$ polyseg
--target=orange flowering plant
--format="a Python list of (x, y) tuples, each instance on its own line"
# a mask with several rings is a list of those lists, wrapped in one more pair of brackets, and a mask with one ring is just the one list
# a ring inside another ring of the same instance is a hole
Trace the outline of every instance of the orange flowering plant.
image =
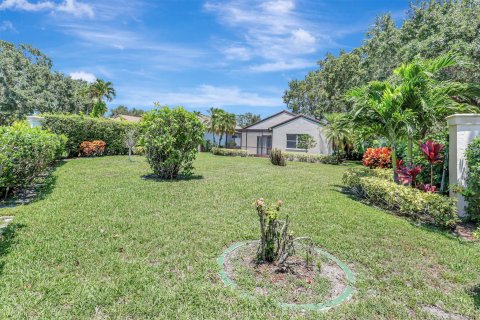
[(363, 165), (372, 168), (392, 168), (392, 152), (390, 148), (386, 147), (380, 148), (368, 148), (363, 156)]
[(82, 156), (90, 157), (91, 156), (101, 156), (105, 153), (106, 144), (104, 141), (100, 140), (96, 140), (92, 141), (85, 141), (80, 144), (80, 152)]

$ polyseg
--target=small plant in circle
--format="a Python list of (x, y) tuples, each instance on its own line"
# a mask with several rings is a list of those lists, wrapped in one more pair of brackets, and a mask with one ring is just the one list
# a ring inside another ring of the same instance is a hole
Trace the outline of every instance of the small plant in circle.
[(261, 198), (255, 201), (256, 210), (259, 217), (261, 234), (260, 245), (257, 254), (257, 261), (261, 263), (274, 263), (278, 265), (280, 271), (285, 271), (289, 270), (287, 259), (291, 256), (295, 254), (295, 243), (306, 242), (306, 261), (307, 267), (310, 263), (313, 252), (313, 242), (311, 238), (307, 237), (301, 237), (295, 238), (293, 232), (289, 231), (289, 215), (285, 214), (285, 220), (280, 220), (280, 209), (284, 204), (282, 200), (278, 200), (274, 205), (267, 205), (262, 197)]

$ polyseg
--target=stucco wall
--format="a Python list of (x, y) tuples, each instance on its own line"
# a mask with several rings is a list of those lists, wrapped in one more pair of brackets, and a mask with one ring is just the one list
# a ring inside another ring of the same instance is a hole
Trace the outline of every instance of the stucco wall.
[(316, 147), (309, 149), (307, 153), (316, 154), (331, 154), (332, 152), (330, 146), (325, 137), (322, 126), (315, 122), (304, 118), (299, 118), (279, 126), (272, 129), (273, 133), (272, 143), (272, 147), (285, 151), (294, 152), (305, 152), (305, 149), (287, 149), (286, 134), (309, 134), (314, 137), (317, 144)]
[(242, 132), (241, 145), (241, 149), (246, 150), (251, 154), (256, 154), (257, 152), (257, 137), (262, 135), (264, 136), (271, 135), (273, 134), (269, 131), (252, 131), (248, 132)]
[(278, 115), (250, 127), (247, 129), (264, 129), (266, 130), (275, 125), (282, 122), (292, 118), (295, 116), (285, 112), (283, 112)]
[[(465, 159), (465, 151), (471, 141), (477, 137), (480, 137), (480, 115), (474, 114), (460, 114), (447, 117), (447, 121), (449, 128), (449, 182), (451, 185), (456, 184), (460, 186), (465, 186), (465, 181), (468, 168)], [(465, 216), (465, 212), (466, 202), (462, 195), (450, 191), (450, 196), (458, 198), (457, 210), (458, 209), (459, 216)]]

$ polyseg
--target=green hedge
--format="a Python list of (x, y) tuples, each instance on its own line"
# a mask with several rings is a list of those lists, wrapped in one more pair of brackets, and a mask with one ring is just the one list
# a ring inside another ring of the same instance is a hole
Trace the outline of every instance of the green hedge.
[(213, 147), (211, 151), (214, 155), (230, 156), (234, 156), (247, 157), (249, 156), (248, 152), (246, 150), (234, 149), (229, 149), (223, 148)]
[(465, 154), (468, 167), (468, 171), (466, 181), (466, 186), (462, 193), (465, 197), (468, 202), (467, 211), (471, 220), (478, 222), (480, 222), (480, 138), (476, 138), (469, 144)]
[(368, 200), (370, 203), (405, 216), (435, 224), (445, 228), (453, 228), (458, 221), (458, 217), (456, 207), (456, 200), (451, 198), (434, 193), (427, 193), (417, 189), (406, 186), (396, 184), (392, 178), (391, 171), (378, 169), (374, 170), (366, 168), (353, 168), (346, 171), (343, 177), (343, 181), (347, 188), (359, 196)]
[(0, 127), (0, 192), (2, 196), (8, 195), (9, 191), (29, 186), (40, 173), (44, 172), (48, 165), (63, 155), (67, 139), (65, 136), (53, 134), (38, 128), (31, 128), (25, 123), (17, 123), (10, 127)]
[(68, 156), (75, 157), (79, 155), (80, 144), (84, 141), (103, 140), (106, 144), (105, 155), (120, 155), (128, 153), (128, 149), (125, 144), (125, 136), (127, 131), (132, 130), (138, 130), (139, 127), (137, 123), (101, 118), (93, 118), (88, 116), (76, 115), (43, 115), (44, 119), (42, 122), (43, 129), (47, 129), (54, 133), (62, 134), (68, 137), (67, 148)]
[(332, 155), (312, 154), (304, 153), (288, 152), (284, 152), (283, 154), (286, 159), (290, 161), (306, 162), (311, 163), (317, 163), (334, 164), (338, 164), (338, 161), (336, 157)]

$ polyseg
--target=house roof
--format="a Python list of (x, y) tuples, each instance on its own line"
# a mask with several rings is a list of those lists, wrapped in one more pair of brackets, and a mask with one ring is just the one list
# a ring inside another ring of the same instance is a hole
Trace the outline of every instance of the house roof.
[(251, 127), (264, 122), (281, 114), (284, 113), (294, 116), (295, 116), (295, 114), (286, 110), (283, 110), (281, 111), (263, 119), (252, 124), (243, 128), (242, 130), (245, 130)]
[(120, 115), (122, 114), (112, 117), (114, 118), (112, 119), (123, 120), (130, 122), (141, 122), (139, 121), (143, 118), (142, 117), (126, 115)]
[(299, 114), (292, 118), (277, 124), (269, 128), (269, 129), (273, 129), (274, 128), (296, 120), (300, 118), (303, 118), (316, 123), (320, 125), (325, 125), (325, 122), (323, 122), (312, 117), (303, 114)]

